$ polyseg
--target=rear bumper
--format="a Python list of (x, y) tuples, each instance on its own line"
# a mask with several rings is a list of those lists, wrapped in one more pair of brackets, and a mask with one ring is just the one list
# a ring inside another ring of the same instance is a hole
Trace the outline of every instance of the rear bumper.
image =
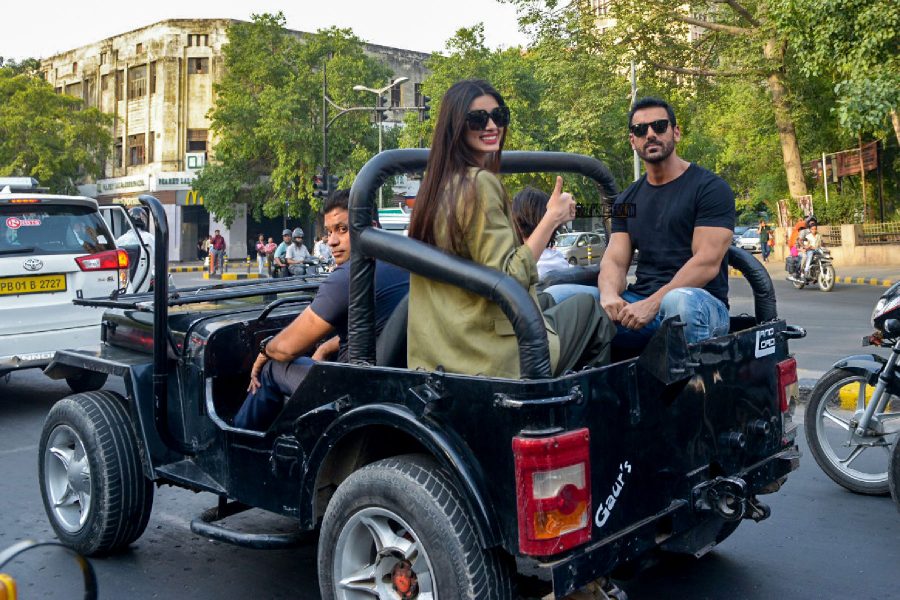
[[(608, 575), (618, 566), (637, 559), (655, 549), (701, 555), (716, 545), (718, 536), (725, 522), (710, 511), (698, 509), (693, 497), (673, 500), (666, 508), (602, 539), (585, 546), (556, 561), (531, 563), (529, 570), (541, 571), (551, 579), (555, 596), (563, 597), (597, 579)], [(768, 487), (784, 478), (799, 466), (799, 451), (792, 446), (734, 475), (745, 480), (752, 494), (766, 493)]]
[(32, 333), (0, 336), (0, 374), (27, 368), (43, 368), (49, 364), (57, 350), (83, 347), (100, 344), (100, 327), (99, 323), (93, 325)]

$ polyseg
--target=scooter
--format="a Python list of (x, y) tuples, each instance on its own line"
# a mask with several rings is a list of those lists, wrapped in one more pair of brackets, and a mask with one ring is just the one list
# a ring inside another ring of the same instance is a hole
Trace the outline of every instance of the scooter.
[(801, 257), (789, 257), (786, 261), (786, 270), (789, 274), (787, 278), (797, 290), (809, 285), (818, 285), (820, 291), (828, 292), (833, 289), (835, 282), (835, 270), (832, 263), (832, 258), (828, 249), (823, 248), (814, 250), (809, 269), (804, 271), (800, 265)]
[[(889, 358), (874, 354), (849, 356), (837, 362), (815, 385), (805, 412), (806, 436), (813, 457), (825, 473), (838, 484), (853, 492), (871, 495), (887, 495), (892, 484), (895, 490), (900, 484), (900, 458), (889, 460), (899, 454), (896, 446), (900, 430), (900, 304), (900, 282), (888, 289), (878, 300), (872, 315), (872, 322), (875, 332), (863, 339), (863, 346), (891, 347)], [(889, 483), (889, 471), (893, 481)]]

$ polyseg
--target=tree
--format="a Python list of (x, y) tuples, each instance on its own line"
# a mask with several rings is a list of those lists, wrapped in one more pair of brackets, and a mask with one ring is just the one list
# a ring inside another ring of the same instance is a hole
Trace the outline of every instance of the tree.
[[(228, 29), (229, 43), (224, 47), (225, 75), (215, 87), (216, 103), (210, 114), (215, 140), (212, 159), (193, 184), (203, 195), (211, 212), (226, 222), (233, 220), (235, 203), (245, 203), (253, 214), (302, 216), (319, 207), (319, 201), (313, 197), (313, 177), (322, 161), (322, 65), (327, 59), (329, 95), (341, 106), (370, 104), (371, 98), (352, 90), (354, 83), (379, 87), (392, 75), (387, 68), (363, 53), (362, 42), (347, 30), (333, 29), (323, 30), (300, 39), (286, 32), (284, 15), (253, 15), (250, 23), (236, 23)], [(371, 113), (349, 113), (336, 121), (329, 133), (330, 159), (333, 174), (354, 173), (377, 148), (376, 130), (370, 125)], [(353, 181), (348, 174), (341, 183)]]
[(33, 176), (43, 185), (58, 193), (77, 193), (75, 182), (88, 176), (97, 178), (102, 176), (103, 166), (112, 144), (110, 129), (113, 119), (94, 108), (85, 108), (81, 99), (55, 93), (52, 87), (42, 79), (30, 74), (16, 72), (21, 69), (2, 67), (0, 71), (0, 176)]
[(778, 27), (789, 39), (800, 70), (808, 76), (827, 75), (833, 78), (838, 99), (837, 112), (841, 125), (853, 132), (881, 130), (890, 114), (895, 135), (900, 143), (900, 51), (900, 4), (893, 0), (771, 0), (773, 17)]
[(752, 83), (764, 82), (768, 89), (770, 105), (777, 129), (788, 187), (793, 196), (805, 195), (807, 191), (802, 171), (800, 152), (786, 81), (789, 67), (786, 57), (787, 45), (767, 14), (766, 0), (694, 0), (683, 3), (674, 3), (667, 0), (618, 0), (610, 3), (609, 15), (617, 24), (604, 33), (590, 23), (594, 11), (588, 2), (579, 0), (563, 6), (555, 0), (513, 0), (520, 8), (522, 26), (531, 30), (537, 40), (554, 38), (596, 47), (597, 53), (612, 52), (619, 58), (618, 70), (624, 73), (630, 60), (637, 60), (643, 73), (652, 69), (660, 79), (670, 78), (661, 85), (684, 95), (704, 78), (733, 78)]

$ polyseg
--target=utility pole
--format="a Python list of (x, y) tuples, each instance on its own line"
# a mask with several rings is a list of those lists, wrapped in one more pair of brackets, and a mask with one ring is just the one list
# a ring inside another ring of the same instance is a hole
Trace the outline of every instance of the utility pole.
[[(636, 103), (637, 97), (636, 70), (635, 62), (632, 58), (631, 63), (631, 108)], [(640, 160), (637, 151), (633, 149), (634, 182), (640, 178)]]

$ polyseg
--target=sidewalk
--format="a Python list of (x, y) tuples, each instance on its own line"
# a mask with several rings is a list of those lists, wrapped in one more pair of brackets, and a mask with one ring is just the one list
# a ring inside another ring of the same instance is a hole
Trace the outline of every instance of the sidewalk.
[[(835, 282), (839, 284), (868, 285), (887, 288), (900, 280), (900, 265), (878, 265), (844, 266), (835, 265), (836, 274)], [(783, 262), (770, 259), (768, 263), (763, 263), (773, 280), (784, 280), (787, 276)], [(733, 269), (729, 269), (729, 277), (743, 277), (740, 273)], [(759, 260), (761, 255), (753, 255)]]
[(267, 278), (267, 275), (260, 275), (258, 272), (258, 264), (254, 261), (249, 263), (246, 261), (229, 261), (227, 266), (225, 272), (213, 275), (209, 275), (208, 268), (200, 261), (186, 261), (169, 264), (169, 273), (203, 272), (203, 279), (220, 279), (226, 281), (230, 280), (251, 279)]

